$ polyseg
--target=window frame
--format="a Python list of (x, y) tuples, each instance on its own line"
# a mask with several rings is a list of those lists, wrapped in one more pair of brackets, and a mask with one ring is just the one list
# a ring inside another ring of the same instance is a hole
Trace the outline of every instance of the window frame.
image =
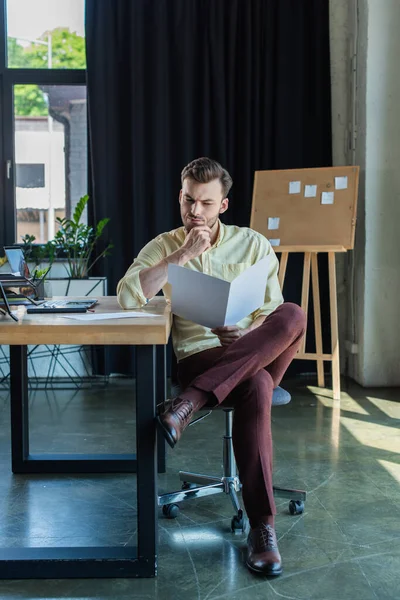
[[(43, 69), (7, 68), (7, 29), (6, 8), (7, 0), (0, 0), (0, 142), (0, 254), (4, 245), (13, 245), (16, 241), (16, 228), (17, 224), (15, 202), (15, 165), (14, 161), (15, 153), (14, 140), (15, 133), (14, 129), (13, 92), (14, 85), (22, 84), (45, 85), (83, 85), (87, 87), (86, 69)], [(90, 186), (89, 178), (90, 172), (90, 146), (88, 142), (88, 152), (87, 156), (88, 166), (88, 189)]]

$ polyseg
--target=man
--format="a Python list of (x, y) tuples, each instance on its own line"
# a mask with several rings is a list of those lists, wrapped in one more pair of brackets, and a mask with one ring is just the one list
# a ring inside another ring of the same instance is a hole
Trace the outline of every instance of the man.
[(305, 330), (305, 315), (296, 304), (284, 303), (277, 278), (278, 261), (267, 239), (251, 229), (223, 225), (218, 216), (228, 209), (228, 193), (232, 184), (231, 176), (219, 163), (208, 158), (200, 158), (188, 164), (181, 173), (182, 188), (178, 197), (183, 227), (160, 235), (145, 246), (118, 285), (117, 292), (120, 305), (127, 309), (142, 306), (161, 289), (169, 300), (172, 291), (167, 281), (168, 264), (172, 263), (228, 280), (233, 280), (241, 271), (269, 255), (269, 270), (264, 305), (234, 326), (220, 327), (212, 330), (174, 315), (172, 334), (174, 350), (178, 360), (178, 380), (184, 392), (172, 401), (157, 419), (169, 446), (174, 447), (194, 414), (206, 404), (221, 404), (227, 399), (234, 407), (233, 442), (242, 490), (243, 501), (250, 523), (246, 564), (250, 570), (275, 577), (283, 571), (274, 528), (275, 505), (273, 496), (272, 473), (271, 404), (273, 389), (277, 386), (297, 351)]

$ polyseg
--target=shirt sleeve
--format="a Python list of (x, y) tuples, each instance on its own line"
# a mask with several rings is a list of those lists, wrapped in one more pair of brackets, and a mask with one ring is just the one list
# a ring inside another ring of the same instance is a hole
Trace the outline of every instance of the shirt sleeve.
[(140, 281), (139, 274), (141, 270), (155, 265), (165, 257), (165, 253), (159, 239), (153, 239), (142, 249), (133, 263), (129, 268), (125, 275), (119, 282), (117, 286), (117, 299), (121, 307), (125, 309), (129, 309), (141, 307), (145, 305), (149, 299), (144, 296)]
[(257, 262), (266, 256), (269, 256), (268, 269), (268, 276), (264, 304), (258, 309), (252, 313), (252, 318), (254, 320), (261, 316), (267, 316), (273, 312), (276, 308), (284, 302), (278, 278), (279, 262), (273, 249), (269, 241), (265, 237), (260, 235), (256, 261)]

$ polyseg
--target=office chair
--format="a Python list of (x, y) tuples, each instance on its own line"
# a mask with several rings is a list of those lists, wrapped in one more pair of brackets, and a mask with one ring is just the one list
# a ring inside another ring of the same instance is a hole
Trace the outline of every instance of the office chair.
[[(232, 439), (233, 407), (224, 404), (213, 408), (190, 423), (188, 426), (192, 426), (211, 414), (214, 410), (223, 410), (225, 414), (225, 433), (223, 437), (223, 473), (221, 477), (183, 471), (179, 471), (179, 478), (182, 483), (181, 490), (163, 494), (158, 497), (158, 504), (162, 509), (163, 515), (168, 518), (176, 518), (179, 513), (178, 503), (192, 499), (220, 493), (229, 494), (235, 513), (231, 520), (231, 532), (242, 532), (245, 528), (245, 518), (237, 494), (242, 488), (238, 477), (234, 455)], [(273, 486), (275, 496), (289, 499), (289, 511), (291, 515), (301, 514), (304, 510), (304, 503), (306, 499), (306, 491)], [(280, 386), (273, 391), (272, 406), (287, 405), (291, 400), (291, 395)], [(180, 389), (177, 379), (177, 366), (176, 359), (173, 354), (171, 372), (171, 397), (179, 396)]]

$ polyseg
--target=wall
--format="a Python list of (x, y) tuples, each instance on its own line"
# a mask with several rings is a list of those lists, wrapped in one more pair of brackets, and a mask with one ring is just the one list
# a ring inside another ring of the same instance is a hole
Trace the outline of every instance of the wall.
[[(365, 112), (365, 123), (360, 123), (365, 130), (365, 166), (365, 275), (362, 271), (362, 252), (357, 259), (356, 268), (361, 267), (356, 283), (357, 298), (363, 306), (356, 322), (358, 331), (358, 342), (362, 349), (358, 356), (354, 375), (360, 383), (366, 386), (389, 385), (400, 385), (400, 359), (399, 355), (400, 329), (399, 307), (400, 285), (400, 236), (398, 230), (400, 222), (400, 72), (399, 68), (400, 40), (398, 29), (400, 22), (400, 0), (363, 0), (360, 5), (359, 51), (361, 62), (366, 64), (366, 79), (361, 88), (357, 103), (362, 116)], [(363, 160), (363, 149), (360, 143), (359, 160)], [(363, 245), (362, 237), (358, 242)]]
[[(399, 356), (400, 324), (398, 313), (400, 290), (400, 236), (396, 230), (400, 221), (400, 75), (399, 67), (400, 41), (397, 28), (400, 21), (400, 0), (352, 0), (348, 2), (331, 0), (332, 107), (334, 164), (340, 164), (342, 159), (361, 166), (355, 251), (349, 253), (342, 265), (338, 260), (339, 302), (339, 315), (341, 327), (343, 367), (363, 386), (400, 385), (400, 360)], [(353, 99), (350, 52), (356, 40), (356, 94)], [(352, 355), (345, 352), (343, 343), (345, 339), (358, 345), (358, 354)], [(353, 152), (350, 138), (353, 116), (356, 136)]]

